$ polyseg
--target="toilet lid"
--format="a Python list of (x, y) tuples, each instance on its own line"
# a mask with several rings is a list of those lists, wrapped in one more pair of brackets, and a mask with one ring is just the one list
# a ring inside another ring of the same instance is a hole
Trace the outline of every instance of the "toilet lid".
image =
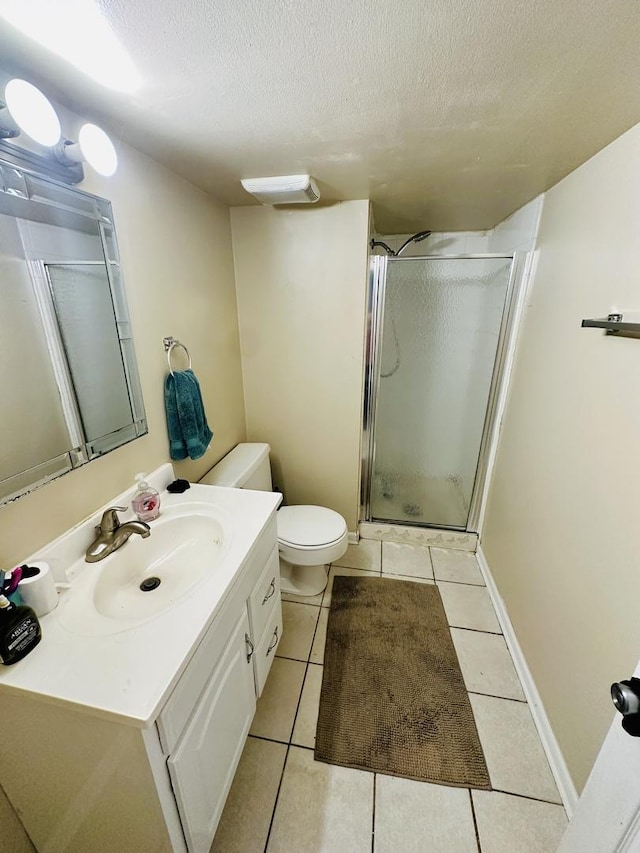
[(312, 547), (330, 544), (340, 539), (346, 531), (346, 522), (340, 514), (328, 508), (308, 505), (284, 506), (277, 511), (277, 519), (278, 539), (282, 542), (293, 546)]

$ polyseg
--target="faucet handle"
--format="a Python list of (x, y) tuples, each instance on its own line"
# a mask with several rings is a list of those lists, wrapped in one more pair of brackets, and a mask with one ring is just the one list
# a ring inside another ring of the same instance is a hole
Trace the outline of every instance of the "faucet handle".
[(113, 533), (121, 525), (118, 517), (117, 512), (125, 512), (128, 507), (116, 506), (107, 508), (104, 512), (98, 529), (102, 532), (107, 533)]

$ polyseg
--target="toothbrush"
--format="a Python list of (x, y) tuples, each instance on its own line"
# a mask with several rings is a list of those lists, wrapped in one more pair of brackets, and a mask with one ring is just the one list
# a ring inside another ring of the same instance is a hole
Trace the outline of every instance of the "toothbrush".
[(17, 567), (11, 571), (9, 580), (5, 576), (3, 588), (3, 592), (5, 595), (9, 595), (16, 591), (17, 588), (22, 576), (22, 567)]

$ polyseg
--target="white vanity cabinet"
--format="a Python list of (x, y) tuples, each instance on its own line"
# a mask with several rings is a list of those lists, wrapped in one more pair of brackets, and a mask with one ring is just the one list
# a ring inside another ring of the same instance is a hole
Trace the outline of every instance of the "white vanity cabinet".
[[(257, 568), (262, 566), (265, 540), (254, 559), (255, 570), (249, 572), (248, 580), (258, 578), (240, 609), (234, 602), (226, 606), (210, 628), (157, 720), (157, 727), (163, 750), (168, 756), (167, 764), (184, 834), (190, 851), (206, 853), (209, 849), (255, 712), (256, 696), (261, 694), (282, 632), (282, 614), (279, 580), (279, 562), (277, 546), (273, 547), (265, 566), (258, 573)], [(212, 659), (217, 662), (212, 672), (210, 663)]]
[(12, 737), (0, 739), (0, 781), (38, 851), (81, 853), (141, 853), (169, 853), (173, 851), (204, 853), (209, 851), (255, 712), (256, 698), (262, 692), (282, 631), (276, 525), (274, 512), (253, 547), (155, 719), (145, 725), (142, 721), (114, 718), (91, 709), (48, 702), (15, 692), (1, 693), (0, 706)]

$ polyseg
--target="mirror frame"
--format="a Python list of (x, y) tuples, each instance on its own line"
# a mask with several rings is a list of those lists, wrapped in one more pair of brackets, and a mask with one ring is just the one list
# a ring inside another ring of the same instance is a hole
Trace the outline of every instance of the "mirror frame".
[[(60, 331), (56, 317), (51, 283), (41, 288), (45, 300), (52, 306), (48, 317), (41, 311), (43, 319), (43, 332), (47, 338), (49, 352), (61, 399), (71, 445), (67, 452), (0, 481), (0, 506), (24, 495), (112, 450), (148, 433), (144, 404), (118, 250), (112, 207), (109, 201), (17, 163), (15, 158), (5, 159), (3, 151), (0, 155), (0, 198), (10, 197), (15, 204), (27, 202), (43, 205), (42, 209), (56, 209), (68, 216), (77, 216), (95, 223), (97, 235), (101, 241), (127, 390), (131, 407), (132, 422), (124, 427), (90, 442), (84, 432), (64, 347), (59, 347)], [(26, 257), (32, 283), (42, 276), (43, 262)]]

